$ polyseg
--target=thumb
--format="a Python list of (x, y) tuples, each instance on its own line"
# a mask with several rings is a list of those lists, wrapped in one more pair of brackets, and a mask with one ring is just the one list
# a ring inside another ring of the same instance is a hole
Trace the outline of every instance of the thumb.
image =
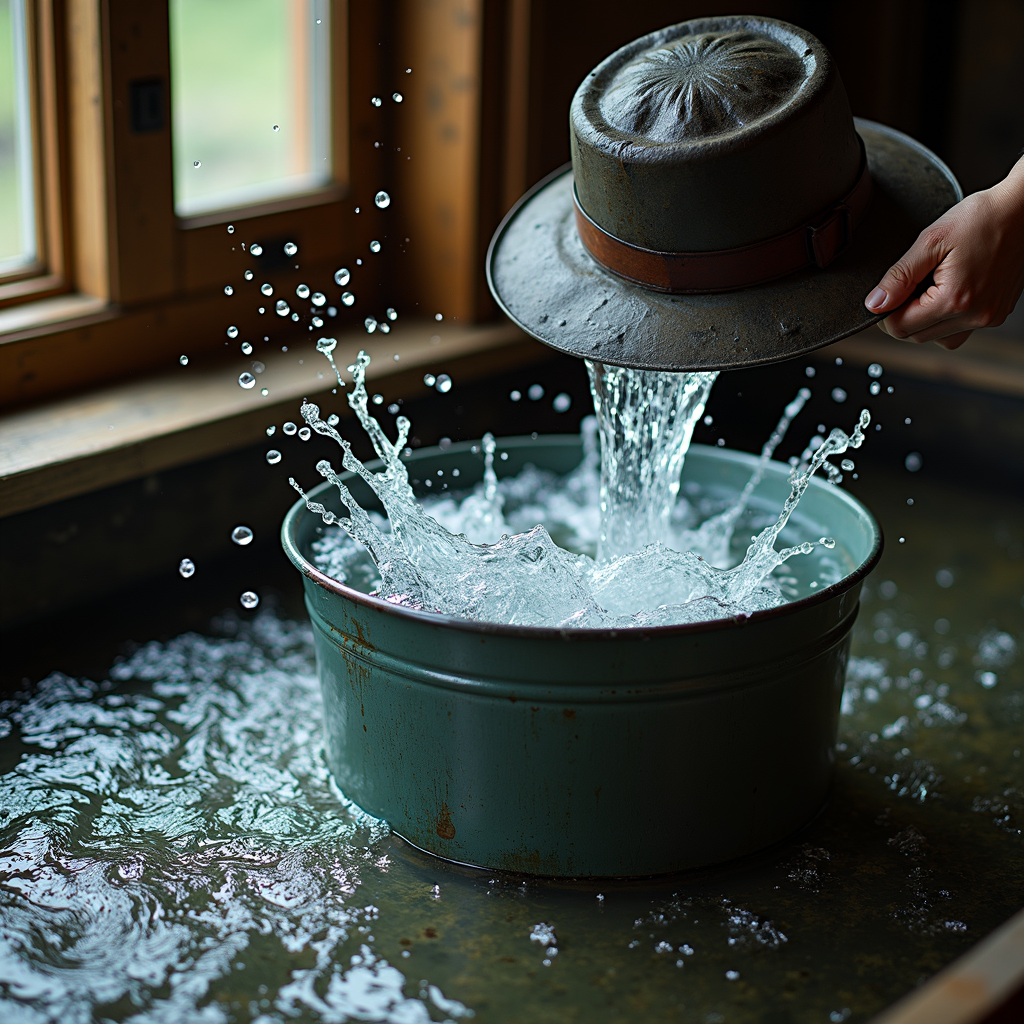
[(921, 233), (913, 245), (887, 272), (865, 299), (865, 305), (872, 313), (887, 313), (899, 307), (912, 296), (917, 285), (936, 268), (948, 253), (948, 248), (941, 234), (930, 229)]

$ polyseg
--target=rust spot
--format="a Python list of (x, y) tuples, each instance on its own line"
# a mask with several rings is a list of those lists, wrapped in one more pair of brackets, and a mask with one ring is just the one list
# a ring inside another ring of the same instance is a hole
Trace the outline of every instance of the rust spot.
[(401, 945), (408, 946), (412, 945), (412, 940), (403, 937), (399, 940)]
[(368, 732), (367, 727), (365, 724), (363, 726), (364, 732)]
[(433, 927), (429, 927), (424, 930), (424, 934), (426, 938), (431, 939), (435, 939), (439, 937), (436, 931)]
[(562, 713), (565, 718), (571, 720), (575, 719), (576, 715), (576, 711), (573, 709), (565, 708)]
[(441, 811), (436, 824), (436, 834), (443, 839), (450, 840), (454, 838), (456, 834), (456, 830), (452, 822), (449, 809), (446, 803), (442, 802)]
[(362, 717), (365, 717), (365, 707), (363, 703), (361, 703), (360, 708), (360, 712)]
[(514, 957), (504, 956), (499, 959), (503, 962), (510, 963), (515, 963), (516, 959)]

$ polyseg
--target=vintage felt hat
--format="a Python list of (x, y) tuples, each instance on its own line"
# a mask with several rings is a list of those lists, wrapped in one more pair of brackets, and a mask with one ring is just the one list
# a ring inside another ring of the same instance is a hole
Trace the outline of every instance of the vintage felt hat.
[(784, 22), (760, 17), (717, 17), (684, 22), (644, 36), (612, 54), (586, 77), (569, 108), (572, 162), (542, 180), (510, 211), (494, 235), (487, 257), (488, 283), (503, 310), (531, 336), (561, 351), (607, 363), (647, 369), (713, 370), (778, 361), (827, 345), (881, 319), (864, 308), (863, 298), (923, 229), (963, 196), (951, 171), (928, 149), (895, 129), (853, 118), (840, 76), (827, 50), (812, 34)]

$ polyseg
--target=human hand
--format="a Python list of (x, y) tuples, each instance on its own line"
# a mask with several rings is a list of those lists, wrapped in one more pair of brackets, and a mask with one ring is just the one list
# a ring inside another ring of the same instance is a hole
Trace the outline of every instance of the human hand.
[[(1024, 288), (1024, 159), (1019, 160), (1005, 180), (987, 190), (970, 195), (921, 232), (911, 249), (889, 269), (864, 302), (869, 311), (890, 313), (878, 326), (892, 337), (920, 343), (934, 341), (946, 349), (957, 349), (975, 329), (1002, 324), (1014, 307)], [(915, 288), (931, 273), (933, 281), (921, 295), (914, 297)]]

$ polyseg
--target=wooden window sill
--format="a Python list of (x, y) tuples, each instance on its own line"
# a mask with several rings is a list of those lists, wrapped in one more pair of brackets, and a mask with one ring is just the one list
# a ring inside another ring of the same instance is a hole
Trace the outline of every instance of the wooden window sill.
[[(250, 363), (237, 357), (204, 370), (196, 366), (176, 367), (172, 372), (38, 405), (0, 417), (0, 516), (6, 516), (266, 440), (268, 449), (276, 445), (265, 433), (268, 424), (299, 419), (298, 403), (304, 398), (324, 398), (335, 384), (327, 361), (304, 345), (295, 344), (291, 352), (260, 356), (267, 366), (252, 390), (240, 389), (236, 378)], [(423, 389), (423, 372), (448, 372), (459, 383), (509, 368), (539, 362), (554, 353), (507, 323), (474, 327), (454, 327), (427, 322), (399, 324), (391, 335), (368, 337), (362, 330), (340, 335), (335, 357), (340, 368), (349, 365), (362, 347), (374, 356), (367, 378), (393, 392)], [(348, 409), (343, 399), (332, 404), (340, 414)], [(260, 395), (263, 385), (270, 389), (267, 397)]]

